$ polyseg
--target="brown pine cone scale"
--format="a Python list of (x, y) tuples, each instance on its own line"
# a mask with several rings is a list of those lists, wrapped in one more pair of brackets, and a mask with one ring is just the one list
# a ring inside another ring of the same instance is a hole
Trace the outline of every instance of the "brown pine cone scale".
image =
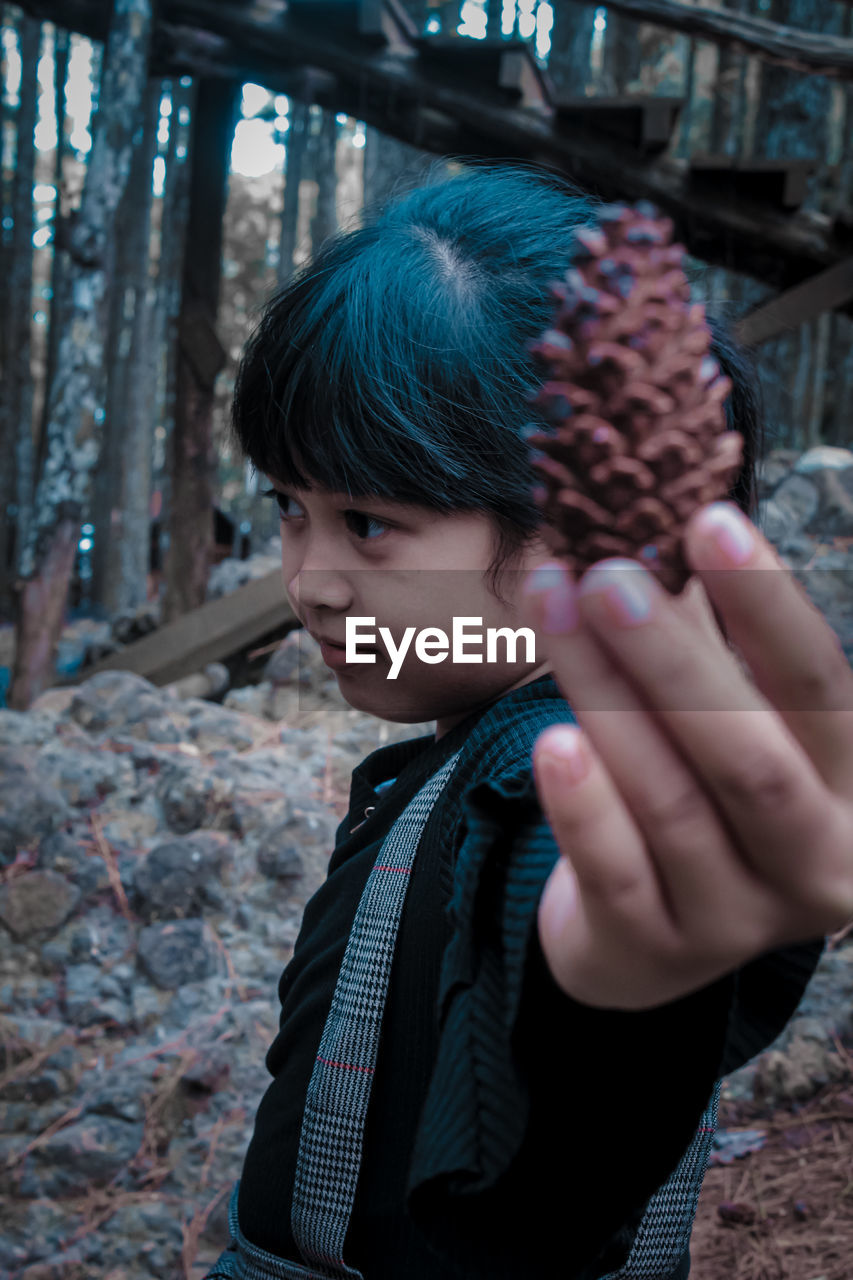
[(599, 225), (576, 231), (574, 266), (549, 289), (557, 307), (551, 325), (529, 349), (546, 377), (532, 400), (546, 422), (528, 437), (534, 469), (541, 480), (533, 492), (545, 520), (542, 533), (549, 548), (577, 574), (599, 559), (615, 556), (637, 558), (673, 593), (680, 592), (690, 575), (681, 544), (684, 526), (696, 507), (727, 496), (743, 464), (743, 439), (739, 432), (727, 429), (725, 403), (732, 386), (711, 353), (711, 337), (702, 305), (691, 300), (689, 283), (683, 270), (684, 246), (672, 242), (674, 224), (648, 204), (603, 206), (598, 212)]

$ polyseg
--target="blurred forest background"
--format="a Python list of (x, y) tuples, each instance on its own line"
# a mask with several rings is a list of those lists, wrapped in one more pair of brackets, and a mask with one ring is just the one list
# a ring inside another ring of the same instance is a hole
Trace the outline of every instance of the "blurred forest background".
[[(352, 117), (247, 80), (216, 75), (157, 76), (153, 36), (157, 14), (146, 0), (115, 0), (109, 47), (74, 30), (85, 3), (2, 5), (2, 238), (0, 242), (0, 457), (0, 698), (24, 708), (48, 681), (59, 631), (69, 617), (111, 617), (156, 599), (166, 622), (202, 604), (211, 567), (225, 555), (245, 555), (275, 534), (278, 519), (226, 437), (236, 361), (265, 301), (337, 229), (359, 225), (363, 208), (435, 164), (450, 164)], [(684, 100), (668, 148), (674, 159), (696, 153), (802, 161), (807, 180), (799, 204), (820, 225), (853, 229), (853, 83), (850, 78), (802, 73), (721, 44), (573, 0), (397, 0), (423, 35), (524, 42), (557, 89), (594, 98), (642, 94)], [(853, 368), (853, 321), (845, 311), (828, 309), (766, 341), (757, 351), (767, 404), (771, 446), (849, 445)], [(840, 39), (853, 35), (853, 7), (848, 0), (733, 0), (728, 12), (765, 18)], [(773, 296), (775, 290), (741, 272), (691, 259), (699, 295), (735, 320)], [(252, 21), (283, 9), (279, 0), (252, 0)], [(196, 68), (203, 35), (194, 31)], [(69, 23), (39, 20), (47, 11)]]

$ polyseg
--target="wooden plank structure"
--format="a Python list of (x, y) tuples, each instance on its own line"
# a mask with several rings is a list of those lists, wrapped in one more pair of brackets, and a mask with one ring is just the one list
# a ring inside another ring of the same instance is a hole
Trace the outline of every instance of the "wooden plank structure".
[(793, 211), (801, 206), (807, 194), (808, 178), (818, 167), (816, 158), (788, 160), (753, 158), (742, 159), (725, 156), (692, 155), (689, 162), (689, 181), (694, 190), (703, 191), (717, 199), (741, 199)]
[(558, 129), (589, 128), (623, 140), (642, 154), (654, 154), (663, 151), (670, 143), (681, 112), (685, 104), (684, 97), (635, 95), (623, 98), (596, 97), (592, 98), (554, 98), (555, 121), (553, 126)]
[(203, 669), (207, 663), (221, 660), (249, 646), (271, 632), (297, 622), (285, 595), (281, 572), (278, 570), (246, 584), (225, 596), (210, 601), (82, 671), (77, 680), (85, 680), (102, 671), (111, 670), (132, 671), (159, 685), (163, 685)]
[[(306, 94), (321, 107), (346, 113), (422, 150), (471, 158), (529, 160), (560, 171), (604, 199), (651, 200), (672, 217), (689, 253), (703, 261), (743, 273), (782, 292), (847, 258), (853, 248), (853, 230), (846, 218), (833, 219), (735, 193), (730, 199), (712, 200), (691, 179), (689, 163), (666, 154), (650, 159), (648, 125), (624, 138), (596, 124), (593, 111), (567, 128), (547, 74), (524, 43), (452, 37), (459, 53), (421, 36), (396, 0), (273, 0), (162, 0), (156, 27), (152, 71), (159, 75), (194, 74), (249, 78), (297, 98)], [(675, 0), (619, 0), (615, 7), (641, 20), (699, 34), (724, 46), (750, 47), (764, 59), (853, 80), (853, 38), (820, 36), (726, 11), (698, 9)], [(109, 9), (98, 0), (22, 0), (23, 7), (34, 15), (103, 39)], [(447, 74), (451, 58), (477, 68), (477, 74)]]
[(735, 327), (735, 336), (744, 345), (756, 347), (777, 337), (820, 315), (829, 310), (842, 307), (853, 299), (853, 256), (798, 286), (780, 295), (742, 318)]

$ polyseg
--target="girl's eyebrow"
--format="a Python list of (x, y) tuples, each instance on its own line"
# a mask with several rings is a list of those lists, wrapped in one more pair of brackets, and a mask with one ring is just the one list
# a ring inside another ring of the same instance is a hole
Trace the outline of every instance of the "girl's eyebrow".
[[(329, 498), (341, 505), (342, 510), (363, 506), (368, 507), (382, 507), (392, 509), (399, 512), (411, 512), (419, 510), (415, 504), (405, 502), (377, 494), (373, 495), (354, 496), (343, 492), (322, 490)], [(286, 496), (295, 496), (300, 491), (298, 486), (293, 486), (285, 482), (277, 481), (269, 476), (270, 483)]]

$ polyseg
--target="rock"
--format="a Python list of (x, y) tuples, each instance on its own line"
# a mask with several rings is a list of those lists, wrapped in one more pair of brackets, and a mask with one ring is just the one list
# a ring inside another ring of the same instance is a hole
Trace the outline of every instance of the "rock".
[(826, 446), (818, 446), (810, 449), (800, 456), (793, 465), (793, 472), (800, 474), (807, 474), (827, 470), (835, 471), (848, 469), (853, 466), (853, 452), (845, 448)]
[(775, 542), (795, 534), (808, 526), (818, 512), (819, 492), (811, 478), (799, 475), (790, 475), (775, 488), (772, 496), (762, 504), (763, 512), (758, 525), (770, 541)]
[(66, 716), (76, 694), (75, 686), (59, 686), (46, 690), (36, 698), (30, 707), (30, 711), (45, 712), (55, 724), (55, 717)]
[(179, 834), (186, 834), (203, 825), (212, 804), (214, 789), (213, 780), (206, 770), (182, 763), (172, 765), (165, 773), (156, 790), (157, 797), (165, 820), (170, 829)]
[(184, 1270), (182, 1264), (183, 1233), (181, 1216), (166, 1202), (149, 1199), (120, 1205), (110, 1217), (110, 1229), (117, 1243), (114, 1259), (117, 1271), (128, 1280), (149, 1276), (161, 1280), (165, 1277), (180, 1276)]
[(56, 722), (53, 715), (32, 708), (25, 713), (4, 708), (0, 710), (0, 747), (40, 746), (51, 740), (56, 730)]
[(284, 821), (256, 834), (258, 868), (265, 876), (275, 879), (295, 879), (302, 875), (304, 868), (303, 855), (313, 849), (321, 848), (331, 855), (333, 843), (333, 825), (324, 809), (311, 810), (293, 810), (290, 816)]
[(227, 691), (230, 679), (228, 668), (220, 663), (209, 663), (203, 672), (194, 673), (164, 686), (163, 692), (175, 698), (196, 698), (200, 699), (217, 698)]
[(159, 624), (160, 618), (160, 609), (159, 602), (153, 601), (148, 601), (133, 610), (127, 610), (116, 615), (113, 619), (111, 629), (113, 639), (122, 645), (130, 644), (155, 630)]
[(842, 470), (838, 469), (827, 470), (815, 475), (820, 491), (820, 502), (818, 510), (814, 513), (809, 527), (811, 531), (819, 533), (824, 537), (853, 537), (853, 465)]
[(1, 747), (0, 752), (0, 863), (14, 860), (19, 849), (30, 846), (53, 832), (68, 819), (70, 810), (62, 794), (51, 782), (40, 777), (37, 770), (37, 757), (32, 748)]
[(152, 924), (141, 931), (138, 943), (138, 959), (143, 970), (154, 984), (164, 990), (174, 990), (182, 986), (211, 976), (215, 972), (217, 956), (205, 937), (203, 923), (197, 918), (162, 924)]
[(103, 1023), (117, 1023), (123, 1026), (131, 1021), (131, 1014), (122, 983), (113, 975), (102, 970), (98, 965), (88, 963), (70, 966), (66, 971), (66, 1010), (69, 1021), (77, 1027), (87, 1027)]
[(194, 1060), (186, 1069), (181, 1077), (181, 1083), (188, 1092), (198, 1095), (211, 1094), (219, 1091), (229, 1079), (231, 1072), (231, 1065), (229, 1056), (222, 1046), (213, 1043), (200, 1048)]
[(254, 747), (255, 737), (251, 729), (240, 715), (226, 708), (196, 699), (187, 699), (182, 706), (189, 717), (188, 731), (190, 739), (204, 754), (225, 749), (230, 753)]
[(38, 863), (41, 868), (53, 870), (65, 876), (85, 894), (91, 894), (110, 887), (109, 874), (104, 860), (90, 842), (90, 832), (77, 830), (70, 823), (70, 829), (62, 829), (53, 833), (41, 842), (38, 848)]
[(753, 1091), (755, 1099), (773, 1108), (810, 1099), (822, 1087), (846, 1078), (847, 1072), (846, 1064), (834, 1050), (829, 1041), (794, 1036), (783, 1050), (774, 1049), (766, 1050), (758, 1064), (753, 1083)]
[(274, 685), (290, 684), (308, 685), (314, 682), (318, 676), (325, 677), (328, 673), (328, 669), (323, 662), (319, 645), (306, 630), (300, 628), (290, 632), (280, 646), (273, 652), (264, 669), (262, 679)]
[(14, 1269), (26, 1262), (35, 1262), (46, 1257), (54, 1251), (56, 1241), (64, 1231), (71, 1234), (83, 1225), (83, 1214), (70, 1214), (67, 1205), (56, 1205), (49, 1202), (37, 1204), (27, 1201), (10, 1201), (0, 1209), (0, 1269), (11, 1268), (17, 1280), (21, 1273)]
[(30, 1197), (41, 1196), (56, 1198), (79, 1192), (82, 1178), (97, 1186), (103, 1186), (125, 1170), (142, 1144), (144, 1127), (142, 1123), (131, 1123), (108, 1116), (90, 1115), (53, 1133), (35, 1148), (27, 1159), (32, 1166), (30, 1177), (21, 1179), (21, 1194)]
[(37, 766), (40, 776), (59, 790), (70, 804), (78, 808), (91, 805), (123, 786), (127, 787), (135, 785), (135, 771), (125, 757), (100, 749), (94, 749), (87, 735), (81, 734), (82, 741), (72, 742), (56, 739), (44, 745), (38, 753)]
[(101, 904), (88, 907), (84, 918), (73, 918), (53, 937), (41, 947), (42, 962), (52, 970), (55, 966), (65, 966), (90, 961), (96, 964), (115, 963), (130, 952), (135, 944), (135, 930), (132, 924), (110, 906)]
[(297, 848), (291, 845), (278, 846), (274, 841), (271, 845), (265, 847), (258, 855), (258, 868), (267, 877), (278, 880), (293, 880), (298, 879), (303, 875), (304, 865), (301, 853)]
[(268, 682), (263, 682), (257, 685), (251, 685), (229, 691), (223, 701), (223, 706), (228, 709), (242, 713), (265, 718), (272, 718), (271, 711), (271, 701), (273, 686)]
[(37, 934), (50, 934), (59, 929), (72, 913), (80, 898), (80, 890), (59, 873), (48, 870), (33, 870), (13, 877), (0, 887), (0, 920), (15, 937), (21, 939)]
[(137, 865), (132, 884), (132, 906), (146, 924), (158, 920), (179, 919), (201, 915), (206, 905), (221, 908), (224, 904), (216, 883), (220, 877), (223, 861), (230, 849), (228, 839), (219, 833), (200, 833), (153, 848)]
[(69, 708), (70, 715), (79, 724), (93, 733), (135, 724), (149, 715), (163, 715), (164, 699), (157, 687), (134, 673), (110, 670), (95, 674), (79, 686)]
[(208, 576), (206, 598), (210, 600), (231, 593), (249, 581), (268, 576), (281, 570), (280, 554), (256, 554), (244, 560), (228, 557), (212, 568)]
[(774, 451), (761, 461), (757, 469), (757, 479), (760, 498), (768, 497), (779, 483), (788, 475), (791, 469), (791, 463), (797, 459), (799, 455), (794, 451), (787, 451), (788, 457), (781, 456), (783, 451)]
[(814, 558), (818, 544), (816, 538), (801, 532), (785, 536), (777, 543), (776, 548), (784, 564), (790, 568), (800, 568), (810, 563)]

